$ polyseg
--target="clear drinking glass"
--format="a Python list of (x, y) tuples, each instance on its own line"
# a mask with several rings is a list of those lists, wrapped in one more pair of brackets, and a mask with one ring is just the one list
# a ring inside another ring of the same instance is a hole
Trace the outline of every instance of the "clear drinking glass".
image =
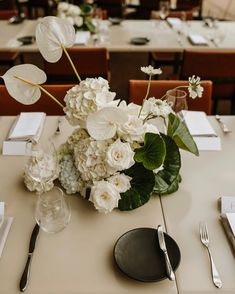
[(172, 108), (175, 112), (176, 113), (177, 113), (182, 110), (188, 110), (187, 99), (187, 94), (185, 91), (177, 89), (171, 89), (166, 92), (166, 100), (168, 103)]
[(36, 206), (35, 215), (36, 220), (39, 225), (41, 229), (48, 233), (55, 233), (59, 232), (65, 228), (69, 224), (71, 214), (71, 210), (68, 202), (62, 190), (58, 187), (53, 187), (50, 191), (39, 194)]

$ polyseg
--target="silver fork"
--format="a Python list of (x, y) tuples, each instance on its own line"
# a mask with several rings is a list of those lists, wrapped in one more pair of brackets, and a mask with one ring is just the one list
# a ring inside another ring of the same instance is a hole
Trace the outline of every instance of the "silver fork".
[(222, 282), (220, 278), (219, 274), (212, 257), (209, 245), (209, 236), (207, 227), (206, 223), (202, 222), (201, 222), (199, 226), (200, 238), (203, 245), (207, 248), (210, 260), (211, 266), (211, 270), (212, 278), (213, 282), (217, 288), (221, 288), (222, 286)]
[(224, 133), (228, 133), (231, 132), (228, 128), (227, 126), (221, 118), (220, 115), (215, 115), (216, 120), (217, 120), (220, 125), (222, 130)]
[(61, 130), (60, 129), (60, 125), (62, 121), (62, 117), (59, 116), (58, 119), (57, 123), (57, 127), (55, 131), (55, 135), (56, 135), (60, 134)]

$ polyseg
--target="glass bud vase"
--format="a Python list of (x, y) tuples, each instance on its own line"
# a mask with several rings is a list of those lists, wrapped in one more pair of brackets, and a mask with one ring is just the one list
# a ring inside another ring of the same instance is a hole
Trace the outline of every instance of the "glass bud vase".
[(175, 113), (177, 113), (182, 110), (188, 110), (187, 99), (187, 94), (185, 91), (178, 89), (171, 89), (166, 92), (166, 100), (170, 106), (171, 106)]

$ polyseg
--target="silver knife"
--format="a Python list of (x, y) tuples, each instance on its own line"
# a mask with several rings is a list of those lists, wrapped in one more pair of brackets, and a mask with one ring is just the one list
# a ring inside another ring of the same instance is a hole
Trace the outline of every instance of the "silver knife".
[(159, 244), (160, 248), (164, 253), (165, 261), (166, 265), (167, 275), (169, 279), (174, 281), (175, 279), (175, 275), (170, 262), (166, 246), (165, 241), (163, 230), (161, 225), (159, 225), (157, 229)]
[(34, 249), (35, 249), (35, 245), (39, 231), (40, 228), (38, 224), (36, 224), (32, 232), (30, 240), (29, 248), (27, 261), (20, 281), (20, 291), (23, 292), (25, 291), (28, 283), (29, 277), (30, 267), (33, 255)]

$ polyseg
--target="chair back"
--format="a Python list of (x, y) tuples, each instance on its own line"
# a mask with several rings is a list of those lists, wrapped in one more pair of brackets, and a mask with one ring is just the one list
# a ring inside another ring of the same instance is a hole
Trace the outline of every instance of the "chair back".
[(15, 16), (19, 15), (18, 14), (18, 11), (15, 9), (3, 10), (5, 9), (1, 10), (0, 8), (0, 20), (7, 20), (12, 17)]
[[(108, 52), (106, 48), (79, 48), (73, 47), (71, 48), (67, 48), (67, 51), (75, 66), (79, 75), (83, 79), (87, 77), (96, 77), (100, 76), (104, 78), (109, 79), (109, 57)], [(47, 74), (49, 84), (50, 83), (78, 83), (78, 80), (68, 60), (66, 55), (63, 53), (62, 57), (58, 62), (54, 63), (50, 63), (44, 60), (44, 69)]]
[(190, 76), (195, 75), (199, 76), (203, 79), (213, 80), (213, 114), (217, 113), (218, 101), (222, 99), (231, 100), (231, 112), (235, 113), (235, 108), (233, 104), (235, 104), (235, 51), (215, 50), (185, 50), (183, 54), (183, 58), (180, 76), (181, 79), (185, 79)]
[[(48, 115), (63, 115), (64, 113), (62, 108), (55, 102), (44, 93), (43, 92), (39, 100), (35, 103), (31, 105), (24, 105), (20, 103), (10, 96), (5, 86), (6, 85), (0, 85), (0, 115), (17, 115), (21, 112), (44, 112)], [(43, 85), (43, 87), (65, 106), (64, 99), (67, 92), (73, 85)]]
[(107, 16), (110, 17), (120, 17), (122, 18), (124, 14), (125, 0), (97, 0), (96, 3), (97, 6), (107, 11)]
[[(191, 11), (187, 11), (181, 10), (183, 11), (170, 11), (167, 17), (172, 17), (179, 18), (183, 20), (192, 20), (193, 18), (193, 13), (192, 9)], [(153, 10), (151, 12), (150, 18), (153, 19), (160, 19), (159, 11)]]
[(16, 9), (17, 4), (15, 0), (1, 0), (0, 3), (0, 10), (7, 10)]
[[(203, 85), (204, 90), (202, 98), (193, 99), (187, 96), (187, 101), (189, 110), (202, 111), (206, 112), (209, 116), (211, 113), (212, 89), (212, 82), (207, 80), (201, 82), (202, 87)], [(173, 89), (178, 86), (188, 86), (188, 80), (181, 81), (177, 80), (155, 80), (151, 82), (150, 91), (148, 97), (154, 97), (159, 99), (165, 95), (168, 90)], [(132, 102), (141, 105), (146, 93), (148, 82), (147, 80), (129, 80), (129, 102)]]

